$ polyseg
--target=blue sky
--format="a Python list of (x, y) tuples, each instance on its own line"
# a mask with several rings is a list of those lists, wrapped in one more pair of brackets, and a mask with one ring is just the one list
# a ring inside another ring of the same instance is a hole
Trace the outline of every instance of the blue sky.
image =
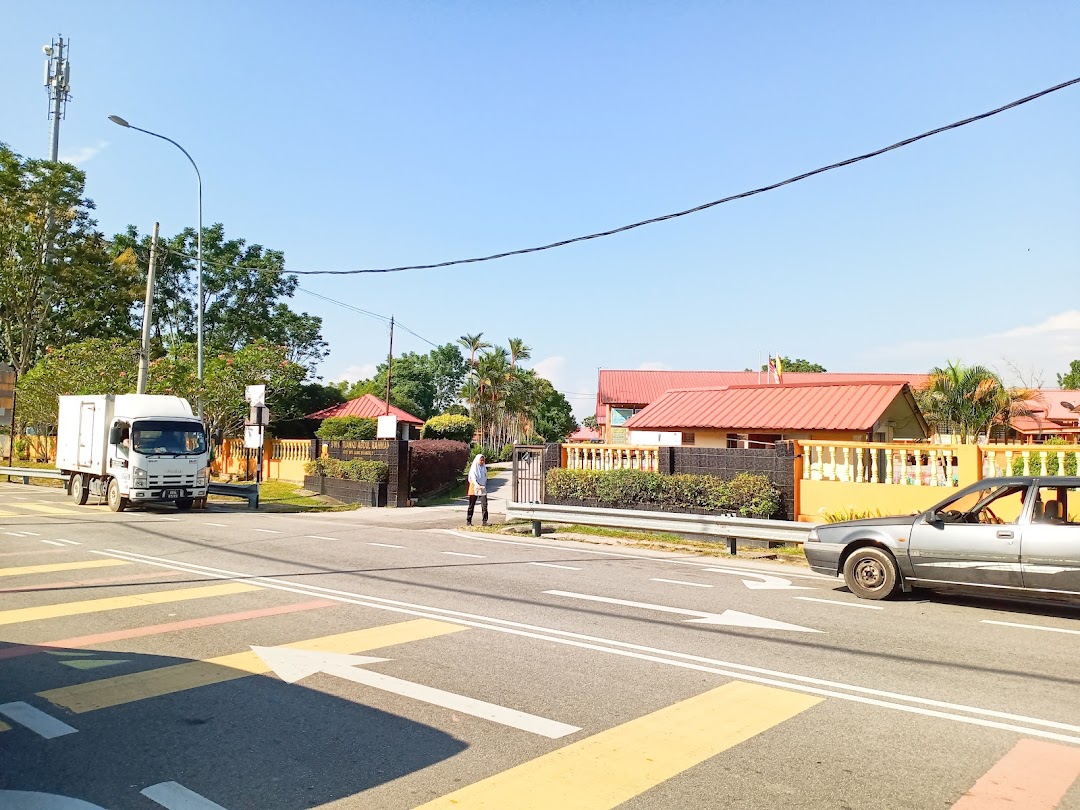
[[(107, 122), (111, 113), (180, 141), (198, 162), (204, 179), (204, 222), (224, 222), (227, 234), (283, 250), (290, 270), (356, 269), (435, 262), (542, 244), (693, 206), (882, 146), (1080, 75), (1080, 4), (1073, 2), (827, 3), (715, 2), (310, 2), (187, 2), (182, 5), (123, 2), (14, 4), (0, 33), (0, 139), (22, 154), (47, 156), (49, 131), (40, 46), (60, 32), (71, 41), (73, 97), (61, 130), (61, 154), (85, 168), (100, 227), (110, 235), (132, 222), (147, 232), (158, 219), (167, 234), (195, 224), (195, 187), (192, 169), (172, 146)], [(301, 287), (389, 316), (437, 344), (477, 330), (498, 341), (520, 336), (533, 347), (533, 364), (571, 398), (579, 416), (589, 412), (598, 368), (738, 369), (760, 363), (770, 350), (814, 360), (835, 371), (921, 371), (955, 357), (1050, 385), (1079, 352), (1080, 85), (981, 123), (767, 194), (621, 235), (525, 257), (443, 270), (301, 279)], [(325, 379), (362, 376), (386, 355), (386, 324), (298, 292), (295, 306), (322, 316), (331, 354), (320, 370)], [(427, 351), (427, 343), (399, 331), (394, 349)]]

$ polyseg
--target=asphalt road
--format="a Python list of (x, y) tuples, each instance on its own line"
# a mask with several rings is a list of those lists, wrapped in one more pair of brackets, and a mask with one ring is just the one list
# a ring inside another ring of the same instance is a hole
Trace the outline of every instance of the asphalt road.
[(110, 513), (105, 506), (77, 507), (59, 491), (0, 484), (0, 808), (229, 810), (313, 808), (779, 808), (1012, 808), (1080, 810), (1080, 610), (928, 593), (879, 604), (858, 601), (837, 582), (791, 566), (466, 533), (460, 509), (444, 508), (287, 515), (217, 510)]

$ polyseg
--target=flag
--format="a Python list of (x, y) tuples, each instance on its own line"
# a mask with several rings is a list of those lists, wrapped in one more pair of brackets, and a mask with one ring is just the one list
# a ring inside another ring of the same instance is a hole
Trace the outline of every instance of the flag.
[(781, 356), (778, 354), (775, 359), (775, 372), (778, 383), (782, 384), (782, 376), (783, 372)]
[(769, 383), (772, 383), (777, 374), (777, 366), (772, 355), (769, 355), (768, 360), (768, 371), (769, 375), (768, 379)]

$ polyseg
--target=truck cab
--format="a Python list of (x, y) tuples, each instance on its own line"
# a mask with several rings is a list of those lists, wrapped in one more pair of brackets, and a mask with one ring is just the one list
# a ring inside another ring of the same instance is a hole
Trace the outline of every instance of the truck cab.
[(69, 492), (78, 504), (85, 504), (92, 495), (105, 500), (113, 511), (121, 511), (131, 504), (154, 502), (171, 502), (184, 511), (206, 497), (209, 478), (209, 450), (204, 425), (193, 415), (189, 402), (177, 397), (154, 395), (105, 396), (61, 397), (58, 424), (57, 467), (69, 477)]

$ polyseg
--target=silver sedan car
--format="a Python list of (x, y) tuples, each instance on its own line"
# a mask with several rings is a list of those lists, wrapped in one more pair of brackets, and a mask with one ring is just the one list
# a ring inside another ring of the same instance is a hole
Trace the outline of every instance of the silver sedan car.
[(922, 514), (856, 520), (814, 527), (805, 543), (803, 551), (812, 570), (834, 576), (842, 573), (849, 589), (863, 599), (885, 599), (900, 590), (908, 592), (917, 587), (961, 587), (1007, 595), (1037, 596), (1080, 601), (1080, 477), (1004, 477), (983, 480), (966, 488)]

